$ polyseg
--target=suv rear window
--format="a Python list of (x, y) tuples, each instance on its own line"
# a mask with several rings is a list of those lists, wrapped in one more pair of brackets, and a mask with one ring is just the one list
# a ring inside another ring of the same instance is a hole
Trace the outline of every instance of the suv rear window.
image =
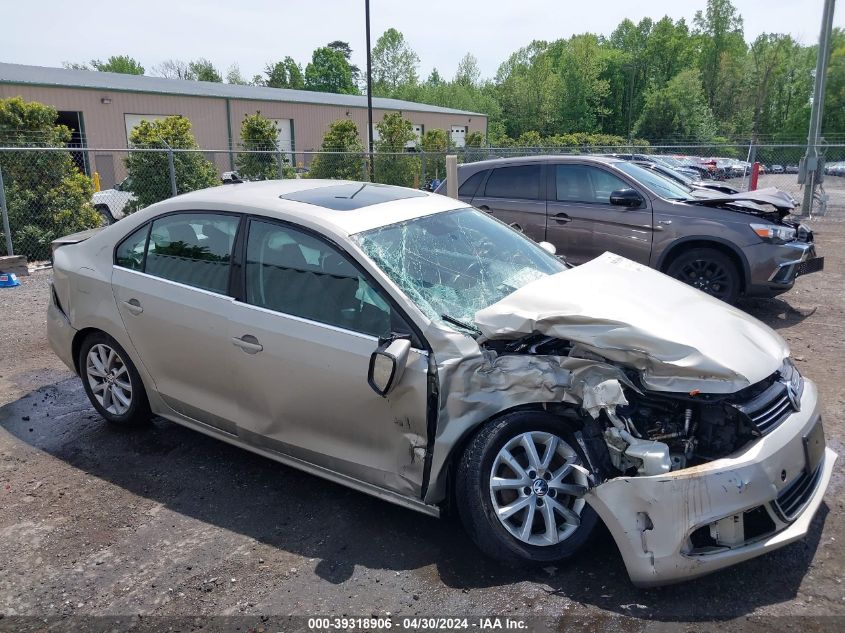
[(491, 197), (517, 199), (539, 199), (541, 165), (524, 165), (494, 169), (487, 181), (485, 188), (485, 197)]

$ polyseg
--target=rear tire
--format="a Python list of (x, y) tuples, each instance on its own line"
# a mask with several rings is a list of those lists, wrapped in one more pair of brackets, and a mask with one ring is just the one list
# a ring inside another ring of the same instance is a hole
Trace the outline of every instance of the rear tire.
[(741, 277), (738, 268), (729, 256), (718, 250), (704, 247), (692, 249), (677, 256), (667, 268), (666, 274), (729, 304), (735, 304), (739, 296), (741, 285)]
[[(521, 411), (508, 414), (487, 423), (470, 442), (460, 459), (456, 475), (456, 504), (465, 529), (476, 544), (488, 556), (509, 566), (544, 565), (559, 562), (571, 557), (588, 543), (598, 522), (597, 514), (582, 498), (588, 486), (587, 462), (570, 433), (558, 417), (545, 412)], [(529, 444), (535, 446), (532, 457)]]
[(100, 415), (111, 423), (123, 426), (147, 424), (151, 418), (150, 405), (140, 375), (125, 350), (110, 336), (102, 332), (97, 332), (89, 335), (83, 342), (79, 350), (78, 365), (84, 388), (91, 402)]

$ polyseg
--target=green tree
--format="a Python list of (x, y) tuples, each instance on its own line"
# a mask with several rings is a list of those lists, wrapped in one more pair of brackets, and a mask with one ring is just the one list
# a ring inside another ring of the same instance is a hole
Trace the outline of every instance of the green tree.
[(405, 40), (403, 34), (394, 28), (388, 28), (378, 39), (372, 51), (372, 60), (373, 86), (374, 94), (393, 97), (395, 92), (405, 85), (417, 83), (417, 66), (419, 62), (419, 58)]
[(188, 67), (193, 79), (200, 81), (219, 83), (223, 83), (223, 77), (210, 60), (204, 58), (200, 58), (189, 63)]
[(226, 83), (234, 85), (248, 85), (251, 83), (245, 79), (241, 73), (239, 66), (235, 63), (230, 66), (227, 71), (226, 76)]
[(239, 175), (250, 180), (263, 180), (280, 178), (280, 167), (285, 178), (291, 178), (295, 176), (294, 170), (288, 163), (288, 158), (278, 150), (278, 128), (273, 121), (257, 112), (253, 115), (247, 115), (242, 122), (240, 134), (242, 148), (247, 151), (237, 154), (236, 165)]
[(359, 67), (351, 62), (351, 58), (352, 50), (348, 42), (336, 40), (327, 44), (327, 47), (340, 52), (344, 57), (349, 65), (350, 71), (352, 77), (353, 83), (357, 88), (361, 82), (361, 72)]
[(347, 94), (358, 94), (358, 90), (353, 81), (350, 67), (342, 52), (328, 47), (320, 47), (313, 52), (312, 60), (305, 69), (305, 89), (313, 91)]
[(302, 89), (306, 86), (302, 70), (299, 64), (294, 61), (292, 57), (288, 56), (281, 61), (274, 63), (268, 63), (265, 68), (265, 73), (266, 79), (263, 80), (262, 84), (268, 87), (279, 88)]
[(479, 85), (481, 80), (481, 73), (478, 65), (478, 61), (476, 57), (468, 52), (459, 62), (454, 80), (457, 84), (470, 87)]
[(105, 62), (98, 60), (92, 60), (91, 64), (94, 69), (101, 72), (109, 72), (125, 74), (139, 75), (143, 75), (145, 71), (144, 67), (136, 60), (127, 55), (120, 55), (116, 56), (110, 56)]
[(599, 44), (599, 38), (593, 34), (575, 35), (567, 41), (557, 41), (549, 48), (549, 54), (562, 88), (556, 119), (556, 130), (594, 132), (600, 129), (601, 118), (608, 113), (603, 106), (605, 100), (609, 93), (608, 81), (602, 77), (606, 67), (605, 55)]
[(643, 110), (635, 125), (635, 132), (638, 136), (654, 141), (688, 141), (692, 142), (711, 141), (715, 133), (715, 122), (706, 102), (699, 73), (696, 69), (688, 69), (681, 72), (670, 80), (665, 87), (655, 88), (647, 94)]
[(723, 76), (732, 70), (734, 58), (744, 56), (746, 49), (743, 34), (743, 20), (730, 0), (707, 0), (706, 10), (696, 12), (694, 22), (701, 46), (700, 68), (705, 94), (711, 109), (720, 115), (721, 97), (729, 95), (725, 82), (730, 79)]
[(413, 129), (413, 125), (398, 112), (391, 112), (384, 115), (381, 121), (375, 125), (380, 139), (374, 142), (374, 174), (375, 182), (409, 187), (414, 185), (414, 178), (420, 171), (419, 158), (405, 151), (406, 144), (416, 138)]
[[(44, 260), (50, 258), (50, 242), (60, 236), (98, 226), (102, 220), (90, 203), (93, 190), (92, 181), (77, 169), (69, 152), (61, 151), (31, 151), (23, 152), (7, 151), (0, 153), (0, 168), (3, 174), (12, 240), (16, 253), (24, 255), (33, 260)], [(37, 145), (56, 148), (66, 146), (71, 137), (71, 130), (65, 126), (56, 125), (57, 111), (49, 106), (16, 98), (0, 99), (0, 147), (30, 147)], [(5, 240), (0, 238), (0, 245), (5, 245)]]
[(509, 137), (516, 137), (528, 130), (536, 130), (547, 134), (558, 131), (556, 119), (559, 108), (559, 100), (561, 92), (561, 80), (553, 65), (551, 56), (547, 53), (549, 46), (547, 42), (535, 41), (525, 47), (515, 52), (499, 68), (496, 79), (498, 98), (501, 108), (505, 134)]
[(340, 119), (331, 123), (321, 143), (320, 153), (315, 157), (311, 164), (309, 174), (309, 178), (321, 178), (355, 180), (361, 180), (365, 173), (365, 156), (363, 147), (356, 124), (351, 119)]
[(214, 186), (220, 183), (215, 166), (201, 154), (193, 135), (190, 122), (187, 118), (177, 115), (154, 121), (143, 120), (130, 131), (129, 140), (131, 147), (164, 150), (159, 152), (130, 152), (125, 160), (130, 182), (130, 189), (136, 198), (135, 207), (142, 208), (171, 196), (170, 174), (167, 149), (195, 151), (177, 151), (173, 153), (177, 192), (182, 193)]

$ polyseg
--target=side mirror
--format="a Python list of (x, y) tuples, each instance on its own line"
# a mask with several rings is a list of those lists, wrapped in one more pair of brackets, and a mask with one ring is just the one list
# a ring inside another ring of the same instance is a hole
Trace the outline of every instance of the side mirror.
[(629, 188), (613, 191), (610, 196), (610, 204), (617, 206), (621, 206), (629, 208), (635, 208), (641, 206), (643, 203), (643, 199), (638, 192)]
[(412, 343), (407, 339), (401, 338), (399, 339), (392, 339), (384, 343), (371, 355), (368, 373), (368, 383), (375, 392), (384, 398), (400, 382), (406, 366)]
[(550, 242), (544, 241), (537, 243), (541, 248), (547, 252), (552, 255), (556, 255), (556, 246)]

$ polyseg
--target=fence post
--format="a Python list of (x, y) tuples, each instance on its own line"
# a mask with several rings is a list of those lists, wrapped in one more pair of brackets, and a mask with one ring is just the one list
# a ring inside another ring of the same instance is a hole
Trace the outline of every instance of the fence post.
[(0, 166), (0, 211), (2, 214), (2, 222), (6, 245), (7, 255), (12, 256), (14, 255), (11, 233), (5, 194), (4, 184), (2, 174), (2, 169)]
[(176, 179), (175, 167), (174, 160), (173, 152), (172, 148), (168, 148), (168, 161), (170, 180), (172, 196), (177, 196), (178, 194)]
[(447, 187), (446, 196), (457, 199), (458, 195), (458, 187), (457, 178), (458, 174), (457, 165), (457, 155), (446, 155), (446, 179)]

